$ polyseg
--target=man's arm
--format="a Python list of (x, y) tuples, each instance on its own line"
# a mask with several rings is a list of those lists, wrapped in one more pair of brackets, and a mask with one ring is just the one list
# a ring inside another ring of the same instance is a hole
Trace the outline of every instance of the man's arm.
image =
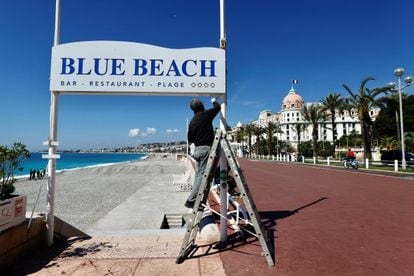
[(221, 108), (221, 107), (220, 103), (215, 99), (217, 98), (212, 98), (211, 101), (213, 105), (213, 108), (209, 109), (208, 111), (209, 115), (213, 118), (218, 114)]

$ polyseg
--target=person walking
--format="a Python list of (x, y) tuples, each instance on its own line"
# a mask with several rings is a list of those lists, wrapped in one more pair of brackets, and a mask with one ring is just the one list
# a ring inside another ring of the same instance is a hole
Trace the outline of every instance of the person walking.
[(207, 163), (210, 150), (214, 140), (213, 120), (219, 112), (221, 108), (220, 103), (214, 98), (210, 99), (213, 107), (207, 110), (205, 110), (203, 103), (198, 98), (191, 100), (190, 105), (191, 110), (195, 113), (190, 122), (187, 135), (189, 143), (194, 143), (195, 147), (193, 156), (196, 161), (196, 167), (194, 180), (191, 192), (184, 205), (186, 208), (193, 208), (202, 180)]

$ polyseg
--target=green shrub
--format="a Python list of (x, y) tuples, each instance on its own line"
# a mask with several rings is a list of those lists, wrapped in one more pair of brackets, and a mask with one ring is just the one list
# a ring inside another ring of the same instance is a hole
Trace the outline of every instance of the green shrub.
[(26, 145), (19, 143), (14, 143), (11, 147), (5, 146), (0, 146), (0, 200), (8, 199), (15, 190), (14, 184), (16, 180), (14, 173), (17, 169), (23, 169), (19, 166), (26, 158), (30, 157), (30, 152), (26, 149)]

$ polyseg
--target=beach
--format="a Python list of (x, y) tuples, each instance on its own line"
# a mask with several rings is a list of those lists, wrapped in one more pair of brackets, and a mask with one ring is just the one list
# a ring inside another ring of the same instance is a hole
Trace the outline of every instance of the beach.
[[(55, 215), (75, 227), (87, 233), (96, 235), (100, 234), (117, 233), (142, 229), (159, 229), (165, 214), (184, 214), (190, 212), (183, 204), (189, 192), (178, 191), (177, 187), (173, 185), (173, 175), (179, 175), (184, 176), (186, 165), (184, 161), (175, 160), (175, 155), (152, 155), (145, 160), (125, 163), (63, 171), (58, 173), (56, 178)], [(40, 188), (41, 190), (40, 197), (35, 209), (36, 213), (45, 213), (46, 209), (47, 185), (47, 180), (37, 180), (19, 179), (16, 185), (16, 194), (27, 195), (27, 212), (31, 212)]]

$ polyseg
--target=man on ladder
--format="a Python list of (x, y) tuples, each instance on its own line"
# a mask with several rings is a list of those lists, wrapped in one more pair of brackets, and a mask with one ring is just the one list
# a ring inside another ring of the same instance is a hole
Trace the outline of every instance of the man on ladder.
[(192, 190), (190, 195), (184, 205), (188, 208), (193, 208), (202, 180), (204, 171), (206, 167), (209, 155), (214, 139), (214, 131), (212, 122), (221, 109), (220, 103), (213, 97), (211, 101), (213, 105), (212, 109), (205, 110), (203, 103), (198, 99), (193, 99), (190, 103), (190, 108), (194, 111), (194, 115), (189, 125), (188, 132), (188, 141), (195, 144), (195, 150), (193, 156), (196, 161), (196, 170)]

